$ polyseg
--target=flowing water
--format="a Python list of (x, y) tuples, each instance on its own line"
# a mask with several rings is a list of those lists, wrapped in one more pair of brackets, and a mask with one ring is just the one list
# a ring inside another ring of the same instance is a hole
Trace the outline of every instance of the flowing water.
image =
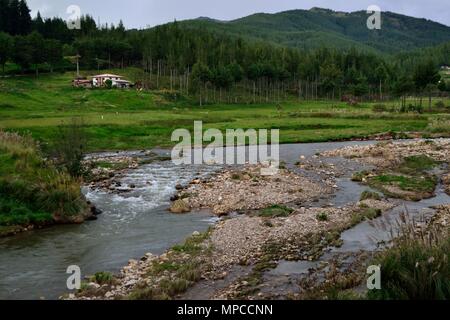
[[(265, 273), (264, 280), (267, 290), (273, 295), (282, 297), (289, 290), (297, 291), (299, 280), (309, 278), (316, 271), (315, 277), (320, 281), (324, 280), (324, 272), (330, 270), (325, 266), (335, 259), (340, 261), (340, 270), (344, 272), (354, 262), (355, 254), (362, 252), (374, 252), (388, 244), (399, 231), (404, 219), (421, 223), (432, 217), (435, 212), (433, 207), (444, 204), (450, 204), (450, 196), (446, 194), (443, 185), (439, 184), (437, 188), (435, 197), (416, 202), (409, 201), (395, 200), (397, 206), (372, 221), (365, 221), (346, 231), (341, 234), (342, 245), (338, 247), (331, 247), (318, 259), (314, 261), (303, 260), (299, 261), (280, 261), (275, 269)], [(367, 187), (354, 182), (348, 176), (338, 181), (339, 190), (334, 197), (334, 202), (339, 204), (346, 203), (354, 195), (357, 199)], [(348, 202), (356, 202), (356, 199)]]
[[(221, 167), (215, 166), (175, 166), (169, 161), (144, 165), (134, 170), (129, 170), (121, 179), (122, 186), (126, 187), (132, 184), (136, 187), (130, 193), (114, 194), (83, 188), (87, 198), (103, 211), (98, 220), (79, 225), (59, 226), (43, 230), (32, 231), (8, 238), (0, 239), (0, 299), (55, 299), (66, 291), (67, 267), (71, 265), (79, 265), (84, 276), (100, 271), (116, 272), (131, 259), (138, 259), (148, 252), (160, 254), (175, 244), (180, 242), (195, 231), (204, 231), (218, 220), (207, 211), (195, 212), (184, 215), (174, 215), (167, 212), (170, 202), (170, 198), (176, 191), (175, 186), (180, 183), (184, 184), (196, 177), (207, 176)], [(340, 142), (336, 143), (296, 144), (280, 146), (280, 158), (292, 166), (301, 156), (310, 157), (319, 152), (354, 145), (366, 145), (374, 142)], [(346, 177), (339, 180), (340, 191), (332, 201), (337, 206), (357, 201), (363, 188)], [(343, 234), (343, 238), (350, 237), (343, 243), (351, 245), (353, 239), (364, 239), (362, 225)], [(449, 202), (447, 198), (437, 200)], [(302, 270), (295, 266), (296, 272)]]
[(132, 192), (124, 194), (112, 194), (87, 189), (83, 190), (89, 200), (104, 212), (97, 221), (87, 222), (81, 225), (61, 226), (21, 234), (10, 238), (0, 239), (0, 299), (55, 299), (66, 290), (67, 268), (70, 264), (80, 266), (83, 277), (99, 271), (109, 271), (116, 272), (132, 258), (139, 258), (146, 253), (161, 254), (170, 247), (180, 242), (195, 231), (203, 231), (216, 222), (216, 218), (207, 212), (197, 212), (184, 215), (175, 215), (168, 213), (167, 209), (170, 203), (170, 198), (175, 192), (175, 186), (179, 183), (187, 183), (195, 177), (205, 175), (215, 169), (214, 167), (175, 167), (168, 161), (143, 166), (126, 174), (121, 180), (123, 187), (133, 183), (136, 187)]

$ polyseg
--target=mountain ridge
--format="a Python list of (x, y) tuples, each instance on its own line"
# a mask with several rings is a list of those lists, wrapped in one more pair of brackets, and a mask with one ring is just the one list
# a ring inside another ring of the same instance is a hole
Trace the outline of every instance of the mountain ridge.
[(344, 12), (321, 8), (313, 8), (309, 10), (298, 9), (284, 11), (276, 13), (257, 13), (237, 19), (226, 21), (215, 20), (205, 17), (177, 22), (182, 26), (190, 28), (206, 28), (213, 31), (249, 39), (266, 41), (279, 45), (303, 49), (314, 49), (325, 46), (345, 49), (356, 47), (363, 50), (389, 54), (434, 46), (450, 41), (450, 27), (438, 22), (423, 18), (418, 18), (387, 11), (382, 13), (382, 30), (369, 30), (366, 24), (369, 14), (365, 11)]

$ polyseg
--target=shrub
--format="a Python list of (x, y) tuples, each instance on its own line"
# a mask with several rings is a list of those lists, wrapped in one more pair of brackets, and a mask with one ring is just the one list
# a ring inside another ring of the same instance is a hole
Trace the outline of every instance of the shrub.
[(368, 292), (368, 298), (372, 299), (391, 300), (446, 300), (450, 299), (450, 266), (448, 256), (450, 249), (450, 239), (448, 235), (434, 228), (426, 232), (417, 232), (417, 227), (414, 223), (410, 223), (403, 228), (401, 234), (397, 239), (393, 240), (393, 246), (376, 258), (373, 264), (381, 265), (382, 276), (381, 279), (381, 290), (373, 290)]
[(94, 282), (101, 285), (106, 284), (110, 284), (112, 283), (114, 279), (112, 274), (108, 272), (97, 272), (97, 273), (93, 275), (90, 279), (90, 281)]
[(376, 192), (371, 192), (373, 191), (366, 190), (361, 194), (360, 201), (363, 201), (368, 199), (381, 200), (381, 195)]
[(62, 222), (70, 220), (74, 216), (83, 214), (87, 208), (86, 202), (81, 192), (79, 183), (65, 173), (59, 172), (50, 161), (44, 161), (37, 144), (28, 136), (21, 136), (14, 133), (0, 132), (0, 224), (5, 225), (41, 224), (53, 222), (53, 217), (61, 218)]
[(362, 209), (357, 212), (355, 212), (352, 216), (351, 220), (351, 224), (354, 225), (358, 224), (366, 220), (372, 220), (382, 215), (382, 210), (380, 209), (372, 208), (368, 207), (368, 208), (363, 207)]
[(73, 118), (70, 123), (59, 126), (58, 131), (58, 136), (55, 143), (55, 153), (58, 158), (59, 164), (65, 168), (69, 174), (75, 177), (79, 177), (83, 175), (83, 167), (82, 163), (87, 142), (86, 133), (85, 133), (83, 120), (78, 118)]
[(355, 173), (354, 173), (351, 179), (352, 181), (357, 182), (362, 182), (364, 178), (368, 175), (368, 172), (364, 171), (359, 172)]
[(328, 214), (326, 212), (322, 212), (318, 214), (317, 215), (316, 217), (318, 221), (322, 221), (322, 222), (330, 220), (329, 219)]
[(273, 205), (264, 209), (259, 212), (259, 216), (264, 217), (286, 217), (290, 215), (294, 210), (285, 206), (279, 205)]
[(113, 84), (112, 81), (113, 80), (107, 79), (105, 82), (105, 84), (106, 88), (111, 89)]

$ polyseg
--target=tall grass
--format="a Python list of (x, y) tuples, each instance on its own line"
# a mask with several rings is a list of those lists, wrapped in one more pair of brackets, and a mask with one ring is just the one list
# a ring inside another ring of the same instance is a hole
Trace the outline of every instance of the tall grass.
[(87, 140), (84, 128), (84, 120), (81, 118), (73, 118), (67, 123), (65, 123), (58, 127), (58, 135), (55, 140), (54, 147), (55, 148), (54, 152), (58, 159), (59, 164), (66, 169), (69, 174), (75, 177), (81, 177), (83, 174), (83, 167), (82, 162), (84, 157), (84, 153), (87, 146)]
[(449, 133), (450, 131), (450, 120), (448, 119), (442, 118), (444, 119), (433, 119), (433, 120), (429, 122), (428, 127), (425, 129), (429, 132), (434, 133)]
[(87, 207), (86, 202), (81, 192), (79, 182), (63, 172), (58, 171), (50, 161), (44, 159), (38, 146), (29, 135), (22, 136), (14, 133), (0, 131), (0, 202), (2, 209), (0, 213), (0, 225), (18, 225), (50, 223), (55, 220), (64, 221), (72, 219), (85, 212)]
[(381, 275), (382, 283), (381, 290), (373, 290), (368, 293), (369, 299), (392, 300), (445, 300), (450, 299), (450, 265), (448, 260), (450, 251), (450, 239), (448, 230), (436, 227), (432, 227), (426, 230), (420, 229), (416, 223), (404, 217), (404, 224), (398, 237), (393, 240), (393, 246), (380, 255), (373, 263), (381, 266)]

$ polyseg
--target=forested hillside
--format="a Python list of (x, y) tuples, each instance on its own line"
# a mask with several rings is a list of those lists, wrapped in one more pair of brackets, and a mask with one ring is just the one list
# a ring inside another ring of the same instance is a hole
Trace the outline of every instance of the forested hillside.
[(338, 12), (326, 9), (315, 8), (310, 10), (295, 10), (272, 14), (266, 14), (260, 13), (232, 21), (226, 22), (202, 18), (195, 20), (183, 21), (185, 27), (202, 28), (218, 31), (228, 34), (267, 41), (281, 45), (303, 49), (313, 49), (325, 46), (344, 49), (355, 47), (365, 50), (382, 53), (396, 53), (439, 44), (446, 41), (450, 41), (450, 27), (429, 20), (415, 18), (389, 12), (382, 12), (382, 30), (368, 30), (366, 23), (369, 16), (364, 10), (352, 13)]
[[(176, 22), (144, 30), (126, 30), (123, 24), (98, 26), (91, 16), (83, 16), (80, 30), (69, 30), (61, 18), (42, 18), (40, 14), (32, 20), (25, 0), (0, 0), (1, 11), (3, 15), (0, 36), (0, 62), (5, 73), (23, 73), (73, 69), (77, 55), (83, 70), (98, 70), (133, 66), (143, 70), (139, 80), (144, 88), (179, 90), (183, 93), (197, 93), (201, 99), (212, 89), (216, 101), (223, 101), (222, 94), (228, 98), (224, 101), (237, 101), (240, 95), (253, 95), (253, 100), (278, 101), (287, 95), (294, 95), (304, 99), (321, 97), (334, 98), (349, 95), (359, 97), (383, 97), (387, 95), (401, 96), (410, 93), (430, 93), (438, 88), (442, 91), (449, 91), (449, 85), (439, 80), (438, 69), (442, 64), (450, 64), (450, 43), (424, 49), (416, 47), (440, 43), (450, 38), (450, 28), (436, 23), (385, 12), (383, 30), (370, 33), (364, 24), (367, 18), (364, 12), (346, 14), (320, 9), (306, 11), (298, 10), (272, 15), (259, 14), (227, 23), (203, 19), (195, 21)], [(315, 42), (319, 48), (311, 49), (304, 45), (296, 45), (297, 38), (304, 42), (309, 39), (305, 32), (320, 38), (325, 34), (329, 38), (323, 43)], [(394, 55), (379, 54), (378, 51), (392, 51), (394, 45), (402, 49), (417, 48), (413, 51)], [(287, 43), (285, 39), (291, 39), (294, 43)]]

